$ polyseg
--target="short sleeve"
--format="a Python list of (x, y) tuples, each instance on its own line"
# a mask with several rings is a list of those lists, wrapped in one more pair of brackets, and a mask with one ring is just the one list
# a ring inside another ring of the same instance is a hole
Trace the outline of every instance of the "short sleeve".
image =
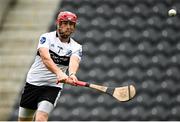
[(71, 54), (77, 56), (81, 61), (82, 55), (82, 46), (79, 46), (79, 49), (72, 53), (74, 54)]
[(49, 47), (50, 44), (49, 39), (47, 34), (42, 34), (39, 39), (39, 41), (37, 49), (42, 48), (40, 47), (45, 47), (49, 49), (50, 45)]

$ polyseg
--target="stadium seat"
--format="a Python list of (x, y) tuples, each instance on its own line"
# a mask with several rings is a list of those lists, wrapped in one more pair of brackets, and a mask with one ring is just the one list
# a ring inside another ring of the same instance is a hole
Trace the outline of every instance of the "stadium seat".
[[(170, 107), (171, 105), (171, 103), (170, 94), (165, 92), (161, 92), (163, 93), (159, 93), (156, 98), (156, 103), (154, 104), (159, 105), (160, 104), (164, 107)], [(167, 102), (164, 102), (165, 101)]]
[(166, 9), (166, 5), (163, 3), (157, 3), (157, 4), (153, 6), (154, 13), (155, 11), (158, 15), (159, 14), (160, 17), (166, 17), (167, 15), (167, 11), (165, 11)]
[[(148, 120), (152, 120), (153, 121), (158, 119), (159, 120), (163, 121), (164, 119), (164, 121), (168, 119), (167, 118), (169, 111), (165, 111), (165, 108), (163, 106), (159, 105), (158, 106), (154, 106), (149, 113), (149, 115)], [(157, 116), (160, 114), (164, 115), (162, 116)]]
[(132, 15), (132, 12), (129, 6), (123, 3), (120, 3), (116, 5), (115, 8), (115, 14), (119, 15), (125, 18), (127, 18)]
[[(144, 108), (141, 106), (137, 106), (136, 108), (132, 108), (129, 115), (130, 119), (129, 117), (128, 120), (133, 121), (137, 121), (138, 120), (139, 121), (144, 120), (147, 116), (145, 108)], [(144, 115), (142, 116), (136, 116), (138, 115)]]
[(98, 16), (96, 17), (91, 20), (91, 24), (92, 28), (98, 28), (98, 30), (102, 30), (102, 31), (106, 29), (108, 23), (106, 19), (104, 17)]
[[(150, 11), (150, 10), (147, 5), (141, 2), (142, 3), (137, 3), (135, 7), (133, 9), (133, 15), (135, 16), (139, 16), (143, 18), (145, 18), (149, 15), (151, 14)], [(142, 11), (143, 11), (143, 12), (142, 13)]]
[[(146, 28), (147, 24), (146, 26), (146, 22), (145, 22), (143, 17), (137, 16), (133, 16), (129, 21), (129, 26), (132, 27), (136, 28), (137, 30), (141, 30)], [(136, 30), (135, 32), (137, 32)], [(147, 13), (147, 15), (148, 15), (148, 14)]]
[[(113, 26), (112, 27), (114, 26), (115, 28), (120, 29), (122, 30), (126, 28), (128, 23), (128, 21), (122, 16), (114, 16), (116, 17), (112, 17), (110, 23), (111, 21)], [(121, 8), (120, 11), (118, 8), (115, 8), (115, 11), (120, 12), (121, 9), (122, 12)], [(117, 10), (116, 11), (116, 9), (117, 9)], [(117, 27), (118, 27), (119, 28), (117, 28)]]
[[(83, 30), (87, 31), (91, 26), (91, 23), (89, 22), (92, 22), (84, 17), (80, 17), (78, 21), (79, 23), (77, 26), (78, 31), (79, 30)], [(78, 11), (81, 11), (79, 9), (81, 8), (79, 8)], [(83, 35), (79, 35), (77, 36), (81, 36)], [(80, 27), (80, 25), (81, 25), (81, 26)], [(81, 32), (82, 32), (83, 31), (81, 31)]]
[(57, 109), (56, 109), (52, 111), (52, 115), (49, 119), (53, 121), (57, 120), (55, 121), (60, 120), (66, 120), (70, 118), (70, 114), (66, 114), (64, 113), (69, 113), (69, 110), (66, 109), (64, 105), (64, 107), (62, 106), (58, 106), (59, 110)]
[(84, 17), (88, 18), (86, 19), (90, 19), (94, 16), (95, 12), (95, 10), (94, 12), (92, 7), (93, 6), (91, 6), (87, 4), (84, 5), (79, 7), (81, 8), (78, 9), (79, 15), (79, 16)]
[[(103, 3), (99, 4), (99, 5), (96, 9), (96, 13), (100, 16), (104, 16), (105, 18), (109, 18), (113, 13), (113, 9), (107, 4), (106, 3), (104, 4)], [(102, 22), (101, 24), (103, 24)]]
[(111, 116), (109, 116), (110, 118), (110, 120), (115, 121), (123, 120), (122, 121), (128, 120), (129, 114), (128, 109), (126, 109), (122, 106), (115, 106), (111, 109), (110, 113), (111, 111)]
[(178, 117), (180, 110), (180, 106), (178, 105), (174, 106), (170, 109), (170, 115), (168, 116), (168, 120), (170, 120), (175, 121), (180, 119), (179, 115)]

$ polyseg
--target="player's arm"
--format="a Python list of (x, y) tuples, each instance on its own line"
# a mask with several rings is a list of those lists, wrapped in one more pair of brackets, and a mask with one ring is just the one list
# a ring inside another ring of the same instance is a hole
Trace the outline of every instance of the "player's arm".
[(73, 55), (70, 57), (69, 70), (69, 75), (72, 76), (70, 75), (75, 75), (76, 74), (79, 67), (80, 60), (77, 56)]
[(82, 55), (82, 47), (80, 47), (80, 49), (70, 57), (69, 70), (68, 68), (69, 73), (69, 77), (75, 82), (78, 81), (78, 80), (76, 76), (76, 74), (78, 70), (80, 62)]
[(62, 70), (58, 67), (57, 66), (53, 61), (50, 56), (49, 51), (49, 49), (44, 47), (40, 47), (42, 48), (39, 48), (39, 52), (41, 57), (44, 64), (49, 70), (55, 74), (56, 74), (58, 82), (59, 81), (61, 81), (67, 78), (68, 77), (64, 72), (63, 74)]

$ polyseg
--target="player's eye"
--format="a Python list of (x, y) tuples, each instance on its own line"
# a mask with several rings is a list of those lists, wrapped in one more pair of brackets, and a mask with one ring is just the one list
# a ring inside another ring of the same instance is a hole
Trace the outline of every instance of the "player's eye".
[(62, 21), (62, 25), (63, 24), (67, 25), (68, 23), (68, 21)]
[(75, 23), (74, 22), (68, 21), (64, 21), (63, 24), (68, 25), (66, 24), (73, 25), (74, 27)]

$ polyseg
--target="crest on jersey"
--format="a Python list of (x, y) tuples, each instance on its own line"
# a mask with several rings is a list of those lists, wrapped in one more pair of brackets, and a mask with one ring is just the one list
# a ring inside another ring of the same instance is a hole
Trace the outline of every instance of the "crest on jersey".
[(40, 43), (43, 44), (46, 42), (46, 38), (44, 37), (43, 36), (40, 40)]
[(82, 50), (79, 50), (78, 54), (81, 58), (82, 56)]
[(66, 56), (68, 56), (72, 54), (72, 50), (68, 50), (66, 53)]

